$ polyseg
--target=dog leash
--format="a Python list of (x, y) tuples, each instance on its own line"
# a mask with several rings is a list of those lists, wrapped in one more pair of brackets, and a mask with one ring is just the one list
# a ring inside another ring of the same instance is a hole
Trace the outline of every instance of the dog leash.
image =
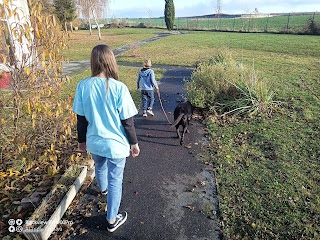
[(163, 107), (162, 101), (160, 95), (160, 90), (158, 90), (157, 93), (158, 93), (158, 97), (160, 104), (162, 110), (169, 124), (172, 124), (169, 119)]

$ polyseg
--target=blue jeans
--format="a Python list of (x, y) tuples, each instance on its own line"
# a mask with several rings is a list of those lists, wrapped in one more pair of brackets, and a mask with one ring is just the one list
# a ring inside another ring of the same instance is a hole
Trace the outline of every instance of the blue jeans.
[(107, 199), (107, 221), (109, 222), (115, 219), (117, 214), (118, 214), (122, 196), (122, 188), (123, 176), (126, 160), (126, 158), (111, 159), (111, 158), (102, 157), (98, 155), (92, 154), (93, 159), (95, 163), (95, 167), (96, 179), (99, 187), (101, 191), (108, 190)]
[(143, 112), (146, 112), (147, 109), (152, 109), (154, 104), (155, 99), (154, 95), (154, 91), (152, 90), (141, 90), (142, 104), (142, 108)]

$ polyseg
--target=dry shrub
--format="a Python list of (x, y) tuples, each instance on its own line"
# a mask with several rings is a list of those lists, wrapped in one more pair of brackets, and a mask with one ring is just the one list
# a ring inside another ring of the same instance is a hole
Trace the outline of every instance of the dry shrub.
[(222, 49), (216, 56), (199, 64), (195, 71), (193, 72), (191, 80), (186, 82), (185, 86), (189, 100), (197, 107), (206, 109), (210, 112), (213, 112), (220, 115), (245, 113), (252, 114), (263, 112), (270, 113), (278, 103), (273, 100), (273, 93), (268, 82), (252, 69), (234, 60), (228, 50)]
[[(74, 129), (75, 117), (72, 111), (72, 97), (61, 99), (59, 93), (61, 88), (69, 79), (61, 75), (63, 59), (60, 54), (61, 49), (67, 46), (67, 35), (61, 29), (54, 16), (43, 14), (40, 1), (31, 1), (29, 1), (30, 18), (25, 23), (13, 26), (10, 33), (5, 22), (0, 22), (0, 31), (4, 32), (7, 44), (14, 41), (16, 45), (11, 44), (9, 53), (0, 53), (0, 60), (11, 67), (11, 76), (10, 88), (5, 90), (0, 89), (0, 175), (1, 199), (0, 208), (4, 218), (14, 218), (21, 210), (20, 205), (12, 205), (12, 199), (18, 200), (31, 194), (36, 188), (41, 187), (43, 182), (63, 172), (65, 168), (78, 158), (71, 152), (76, 142)], [(5, 1), (0, 10), (1, 19), (16, 15), (19, 9), (9, 7), (14, 5), (9, 1)], [(16, 48), (26, 46), (25, 42), (29, 42), (27, 46), (32, 54), (23, 54), (20, 60), (13, 53)]]

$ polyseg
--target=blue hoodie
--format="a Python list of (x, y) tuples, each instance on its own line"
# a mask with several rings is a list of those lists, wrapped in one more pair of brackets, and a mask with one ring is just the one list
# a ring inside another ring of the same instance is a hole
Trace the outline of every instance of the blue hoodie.
[(148, 68), (143, 68), (139, 71), (137, 79), (137, 89), (146, 90), (153, 90), (154, 86), (157, 90), (159, 88), (155, 79), (155, 75), (153, 70)]

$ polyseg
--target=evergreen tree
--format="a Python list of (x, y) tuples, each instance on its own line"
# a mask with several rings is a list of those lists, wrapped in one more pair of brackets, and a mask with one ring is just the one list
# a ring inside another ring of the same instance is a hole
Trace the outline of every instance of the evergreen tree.
[(63, 25), (65, 26), (65, 30), (67, 30), (66, 23), (68, 22), (72, 22), (77, 17), (76, 14), (76, 6), (73, 0), (54, 0), (54, 2), (55, 12), (62, 25)]
[(173, 29), (175, 17), (175, 11), (174, 4), (173, 0), (165, 0), (165, 9), (164, 13), (166, 26), (169, 31)]
[(53, 14), (55, 11), (55, 9), (52, 1), (50, 0), (40, 0), (39, 2), (43, 3), (42, 4), (42, 12), (45, 14)]

